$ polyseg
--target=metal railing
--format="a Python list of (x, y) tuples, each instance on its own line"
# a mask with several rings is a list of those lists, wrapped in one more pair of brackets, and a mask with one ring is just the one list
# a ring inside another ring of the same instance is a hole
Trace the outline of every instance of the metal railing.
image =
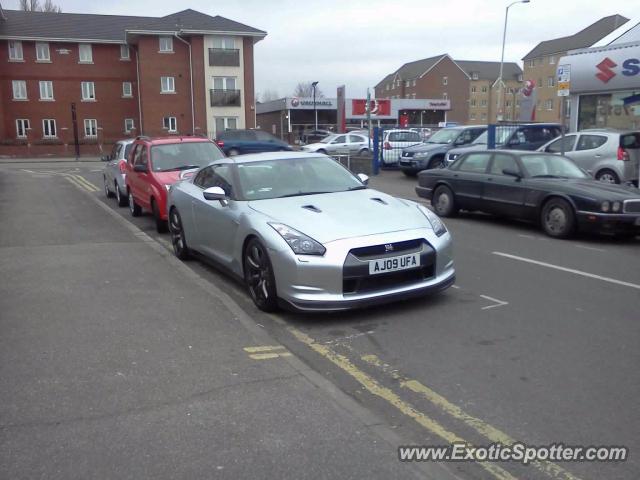
[(241, 94), (240, 90), (212, 89), (210, 91), (210, 98), (211, 106), (241, 106)]
[(239, 49), (229, 49), (213, 48), (209, 48), (209, 66), (240, 66), (240, 60)]

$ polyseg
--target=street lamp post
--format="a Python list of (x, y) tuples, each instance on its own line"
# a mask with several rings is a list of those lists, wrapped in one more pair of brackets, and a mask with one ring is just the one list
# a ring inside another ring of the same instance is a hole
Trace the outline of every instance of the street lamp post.
[(503, 89), (504, 91), (503, 72), (504, 56), (506, 36), (507, 24), (509, 9), (510, 7), (519, 3), (529, 3), (531, 0), (519, 0), (510, 4), (506, 7), (504, 27), (503, 31), (502, 48), (499, 76), (498, 111), (497, 120), (502, 122), (503, 112)]
[(318, 130), (318, 118), (316, 104), (316, 90), (317, 84), (320, 82), (316, 81), (312, 82), (313, 94), (313, 103), (315, 122), (315, 130)]

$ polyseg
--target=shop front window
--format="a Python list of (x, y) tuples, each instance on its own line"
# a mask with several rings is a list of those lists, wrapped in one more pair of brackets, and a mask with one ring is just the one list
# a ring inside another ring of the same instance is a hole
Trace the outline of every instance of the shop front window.
[(597, 128), (636, 129), (640, 128), (640, 90), (629, 90), (607, 94), (581, 95), (579, 99), (578, 118), (578, 129)]

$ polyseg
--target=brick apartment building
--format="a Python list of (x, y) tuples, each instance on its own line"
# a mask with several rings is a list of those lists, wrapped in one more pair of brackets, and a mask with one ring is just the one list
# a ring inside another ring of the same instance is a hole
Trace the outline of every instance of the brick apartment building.
[[(444, 54), (407, 63), (388, 75), (375, 86), (376, 98), (437, 98), (450, 99), (451, 109), (447, 114), (447, 120), (464, 124), (476, 124), (495, 122), (498, 110), (497, 101), (498, 95), (497, 80), (499, 76), (499, 62), (460, 61), (452, 59), (448, 54)], [(516, 63), (504, 62), (503, 79), (505, 84), (504, 105), (505, 120), (517, 118), (517, 101), (515, 93), (519, 90), (522, 84), (522, 71)]]
[(26, 12), (0, 9), (0, 155), (74, 155), (77, 143), (81, 154), (96, 154), (109, 149), (109, 144), (122, 137), (144, 135), (192, 134), (214, 136), (216, 131), (225, 128), (250, 128), (255, 126), (254, 81), (254, 44), (265, 37), (265, 32), (219, 16), (214, 17), (189, 9), (160, 18), (62, 13)]
[(535, 81), (537, 92), (537, 101), (535, 117), (536, 121), (547, 122), (559, 122), (561, 118), (561, 101), (557, 94), (556, 75), (557, 61), (571, 50), (590, 47), (627, 22), (627, 18), (616, 14), (601, 19), (575, 34), (541, 42), (523, 58), (524, 66), (524, 79)]

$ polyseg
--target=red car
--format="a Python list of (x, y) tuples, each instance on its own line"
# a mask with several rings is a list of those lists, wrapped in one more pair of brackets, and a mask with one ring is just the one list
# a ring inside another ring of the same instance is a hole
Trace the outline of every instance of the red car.
[(132, 216), (138, 216), (142, 213), (143, 209), (152, 212), (158, 232), (165, 232), (167, 228), (167, 213), (166, 208), (167, 192), (171, 185), (179, 180), (181, 172), (185, 170), (205, 166), (214, 161), (225, 157), (217, 145), (209, 139), (201, 137), (177, 137), (157, 138), (138, 137), (135, 141), (126, 165), (126, 186), (129, 206)]

